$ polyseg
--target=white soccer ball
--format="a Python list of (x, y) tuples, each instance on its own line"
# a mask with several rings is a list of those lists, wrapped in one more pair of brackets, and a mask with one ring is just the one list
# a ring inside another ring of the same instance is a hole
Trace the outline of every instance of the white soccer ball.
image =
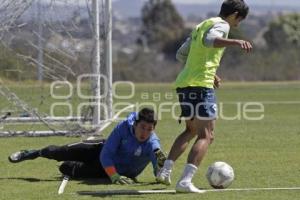
[(224, 162), (218, 161), (209, 166), (208, 171), (207, 169), (206, 177), (209, 183), (213, 188), (218, 189), (222, 189), (226, 188), (233, 182), (234, 178), (234, 171), (232, 167), (228, 164)]

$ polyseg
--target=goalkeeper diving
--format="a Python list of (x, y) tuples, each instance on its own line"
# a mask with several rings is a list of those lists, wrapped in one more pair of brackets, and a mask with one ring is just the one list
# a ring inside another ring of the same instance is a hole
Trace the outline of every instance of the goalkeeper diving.
[(152, 164), (154, 177), (163, 165), (166, 157), (162, 152), (159, 139), (154, 131), (157, 122), (154, 111), (148, 108), (144, 108), (137, 113), (136, 112), (130, 113), (127, 119), (117, 124), (107, 139), (95, 142), (81, 142), (60, 146), (53, 145), (37, 150), (22, 150), (12, 154), (8, 158), (11, 163), (18, 163), (22, 161), (35, 159), (39, 157), (56, 160), (57, 161), (63, 161), (59, 168), (60, 172), (65, 176), (73, 178), (109, 178), (113, 184), (130, 184), (138, 182), (137, 178), (151, 161)]

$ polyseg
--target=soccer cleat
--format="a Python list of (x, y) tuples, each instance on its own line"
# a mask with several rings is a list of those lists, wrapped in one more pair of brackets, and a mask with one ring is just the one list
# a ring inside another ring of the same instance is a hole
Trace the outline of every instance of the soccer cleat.
[(167, 185), (171, 185), (171, 170), (168, 170), (164, 168), (161, 168), (158, 173), (156, 177), (157, 182)]
[(194, 183), (188, 182), (179, 181), (176, 185), (176, 189), (175, 187), (176, 192), (181, 193), (204, 193), (205, 191), (199, 189), (192, 184)]
[(39, 151), (35, 150), (22, 150), (18, 152), (16, 152), (12, 154), (8, 157), (8, 160), (13, 163), (17, 163), (25, 160), (29, 160), (37, 158), (39, 155)]

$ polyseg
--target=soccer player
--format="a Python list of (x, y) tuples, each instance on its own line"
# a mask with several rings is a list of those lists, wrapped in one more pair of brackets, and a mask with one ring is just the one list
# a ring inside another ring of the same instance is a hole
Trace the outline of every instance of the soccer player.
[(65, 161), (60, 165), (59, 169), (61, 173), (70, 177), (79, 178), (110, 178), (112, 183), (121, 184), (130, 184), (136, 182), (136, 178), (145, 168), (149, 162), (153, 162), (154, 176), (163, 164), (166, 158), (161, 150), (159, 138), (157, 136), (154, 131), (157, 122), (153, 109), (144, 108), (137, 113), (133, 112), (127, 118), (116, 126), (106, 141), (102, 140), (95, 143), (91, 142), (86, 143), (82, 142), (60, 146), (56, 146), (52, 145), (39, 150), (24, 150), (14, 153), (8, 157), (9, 161), (13, 163), (17, 163), (26, 160), (31, 160), (40, 157), (57, 160), (58, 161)]
[(196, 137), (188, 156), (186, 164), (180, 179), (176, 182), (176, 192), (189, 192), (200, 193), (204, 192), (193, 185), (192, 179), (205, 155), (209, 146), (212, 142), (214, 137), (214, 128), (217, 115), (217, 107), (214, 89), (216, 71), (219, 66), (225, 47), (233, 46), (237, 46), (249, 53), (252, 48), (251, 43), (247, 41), (234, 39), (228, 39), (230, 27), (236, 27), (248, 14), (249, 8), (243, 0), (224, 0), (218, 17), (211, 18), (204, 21), (195, 27), (191, 34), (191, 38), (186, 41), (185, 47), (181, 47), (186, 51), (179, 50), (177, 57), (183, 54), (183, 59), (185, 59), (184, 55), (188, 54), (184, 69), (180, 73), (177, 78), (175, 84), (181, 107), (181, 116), (185, 118), (186, 128), (176, 139), (163, 166), (157, 176), (157, 181), (169, 185), (171, 184), (171, 174), (174, 163), (186, 149), (190, 141)]

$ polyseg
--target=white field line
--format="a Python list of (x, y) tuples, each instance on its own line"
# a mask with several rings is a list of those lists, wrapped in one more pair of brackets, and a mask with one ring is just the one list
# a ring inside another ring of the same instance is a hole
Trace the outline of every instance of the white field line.
[(217, 189), (205, 190), (205, 192), (221, 192), (238, 191), (266, 191), (283, 190), (300, 190), (300, 187), (286, 187), (282, 188), (234, 188), (230, 189), (232, 188), (226, 189)]
[(267, 104), (265, 105), (270, 104), (276, 104), (274, 105), (278, 104), (289, 105), (300, 104), (300, 101), (225, 101), (223, 102), (219, 102), (219, 104), (235, 104), (239, 103), (243, 104), (250, 103), (256, 103)]
[[(81, 191), (77, 192), (77, 194), (82, 195), (126, 195), (145, 194), (174, 194), (177, 192), (174, 190), (105, 190), (101, 191)], [(249, 191), (272, 191), (279, 190), (277, 191), (284, 190), (288, 190), (286, 191), (299, 190), (300, 192), (300, 187), (290, 187), (288, 188), (242, 188), (222, 189), (213, 189), (203, 190), (202, 189), (203, 193), (208, 192), (230, 192)], [(70, 193), (73, 194), (75, 193)]]

